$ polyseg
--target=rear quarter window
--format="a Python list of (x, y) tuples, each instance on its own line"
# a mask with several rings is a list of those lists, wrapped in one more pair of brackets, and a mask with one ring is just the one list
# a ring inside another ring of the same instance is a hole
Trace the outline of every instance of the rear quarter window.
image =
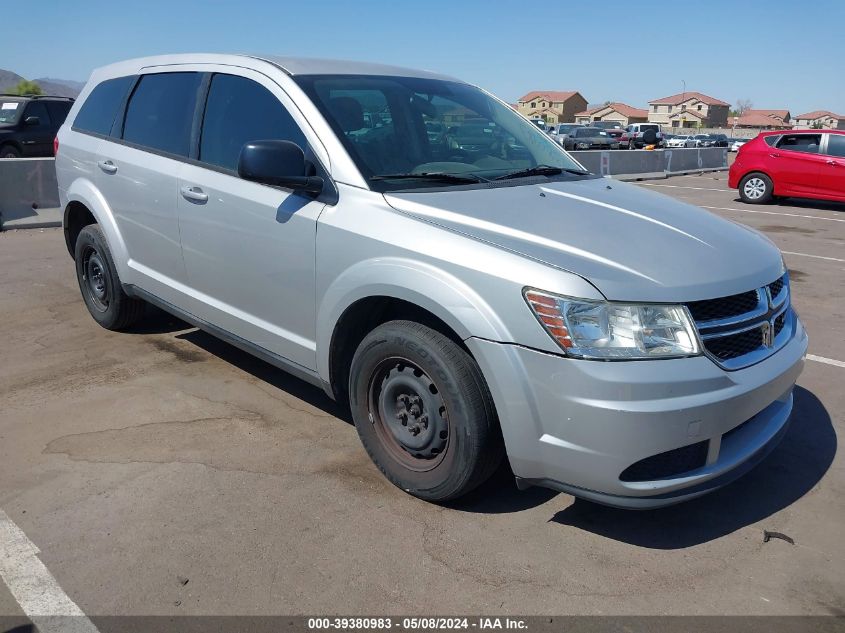
[(119, 109), (129, 89), (134, 81), (135, 76), (126, 76), (104, 81), (95, 87), (82, 105), (73, 123), (74, 130), (104, 135), (109, 135)]

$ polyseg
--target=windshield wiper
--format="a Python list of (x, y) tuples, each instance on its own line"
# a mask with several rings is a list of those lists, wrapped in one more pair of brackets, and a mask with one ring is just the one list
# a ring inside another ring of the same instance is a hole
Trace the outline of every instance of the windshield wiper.
[(501, 180), (540, 175), (557, 175), (565, 172), (577, 175), (586, 175), (590, 172), (569, 168), (564, 168), (547, 165), (538, 165), (533, 167), (505, 174), (494, 179), (495, 180)]
[(436, 180), (459, 183), (472, 183), (489, 182), (489, 180), (480, 176), (473, 174), (455, 174), (443, 172), (423, 172), (421, 173), (407, 173), (385, 174), (378, 174), (370, 177), (370, 180), (405, 179), (421, 179)]

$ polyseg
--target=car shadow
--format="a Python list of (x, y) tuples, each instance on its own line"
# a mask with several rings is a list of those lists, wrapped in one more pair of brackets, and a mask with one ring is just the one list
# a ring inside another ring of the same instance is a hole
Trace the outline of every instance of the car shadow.
[(781, 198), (776, 201), (776, 206), (786, 206), (798, 208), (838, 212), (845, 212), (845, 203), (831, 201), (812, 199), (788, 198)]
[(644, 548), (666, 550), (686, 548), (713, 540), (760, 521), (787, 507), (808, 493), (825, 475), (836, 455), (837, 439), (828, 412), (815, 395), (801, 387), (796, 387), (794, 393), (795, 402), (790, 427), (782, 441), (763, 462), (738, 480), (721, 489), (700, 498), (671, 507), (646, 511), (621, 510), (579, 500), (554, 515), (550, 521)]
[(296, 377), (250, 354), (199, 329), (193, 329), (176, 335), (176, 338), (189, 342), (223, 361), (236, 367), (258, 379), (303, 401), (331, 415), (348, 424), (353, 424), (348, 408), (341, 406), (331, 399), (322, 389)]

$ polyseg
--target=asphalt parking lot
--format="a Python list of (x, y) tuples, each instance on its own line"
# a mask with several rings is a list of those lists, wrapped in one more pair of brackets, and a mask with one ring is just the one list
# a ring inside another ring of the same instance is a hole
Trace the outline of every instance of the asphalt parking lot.
[[(784, 252), (792, 276), (793, 300), (810, 334), (810, 356), (797, 388), (794, 418), (786, 439), (761, 465), (739, 481), (705, 498), (667, 509), (641, 513), (609, 509), (540, 488), (518, 493), (505, 470), (467, 499), (443, 508), (407, 496), (386, 482), (367, 457), (348, 418), (322, 392), (160, 313), (130, 334), (102, 331), (85, 311), (59, 228), (0, 233), (0, 529), (17, 526), (39, 552), (38, 559), (63, 593), (88, 615), (215, 614), (845, 614), (845, 484), (839, 440), (845, 425), (845, 205), (793, 200), (765, 207), (744, 205), (727, 186), (724, 172), (638, 184), (764, 231)], [(0, 615), (22, 615), (18, 599), (0, 582)], [(764, 530), (778, 532), (794, 540), (764, 539)]]

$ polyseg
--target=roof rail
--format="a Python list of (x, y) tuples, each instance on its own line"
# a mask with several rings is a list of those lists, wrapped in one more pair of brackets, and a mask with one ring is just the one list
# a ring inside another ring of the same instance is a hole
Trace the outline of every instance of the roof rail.
[(6, 93), (0, 93), (0, 96), (5, 97), (15, 97), (35, 99), (41, 99), (45, 98), (54, 99), (63, 99), (72, 101), (76, 101), (74, 97), (69, 97), (53, 95), (48, 95), (22, 94)]

